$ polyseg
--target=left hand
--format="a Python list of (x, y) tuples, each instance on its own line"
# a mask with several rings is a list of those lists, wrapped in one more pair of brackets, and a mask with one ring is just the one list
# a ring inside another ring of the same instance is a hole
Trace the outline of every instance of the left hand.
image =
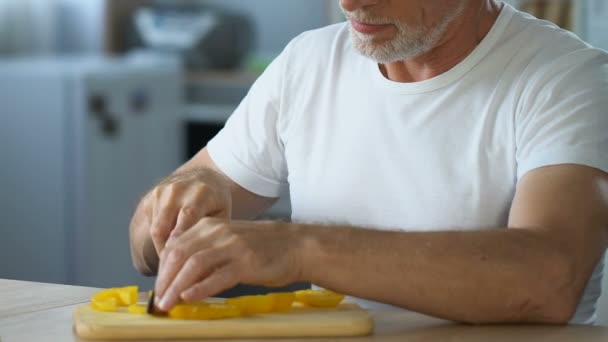
[(190, 229), (176, 237), (169, 240), (160, 257), (162, 261), (155, 287), (155, 292), (159, 299), (156, 304), (160, 310), (168, 311), (181, 300), (188, 302), (195, 302), (216, 294), (240, 283), (253, 285), (274, 286), (283, 286), (300, 280), (301, 269), (298, 244), (299, 240), (296, 236), (296, 228), (289, 223), (270, 221), (230, 221), (225, 219), (203, 218)]

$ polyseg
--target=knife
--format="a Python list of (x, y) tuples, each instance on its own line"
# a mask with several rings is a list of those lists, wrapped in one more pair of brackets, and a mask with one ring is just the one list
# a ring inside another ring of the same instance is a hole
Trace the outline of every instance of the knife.
[(146, 310), (147, 313), (151, 315), (159, 316), (165, 316), (167, 313), (156, 310), (156, 305), (154, 305), (154, 298), (157, 298), (154, 294), (154, 290), (149, 290), (151, 291), (148, 291), (149, 296), (148, 301), (148, 307)]
[(154, 302), (155, 294), (154, 290), (150, 290), (152, 291), (149, 291), (149, 297), (147, 305), (147, 313), (152, 315), (157, 314), (156, 310), (155, 309), (155, 304)]

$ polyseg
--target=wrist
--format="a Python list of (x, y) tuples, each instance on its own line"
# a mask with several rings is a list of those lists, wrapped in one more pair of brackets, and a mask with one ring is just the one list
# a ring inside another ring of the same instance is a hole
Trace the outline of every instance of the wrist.
[(290, 223), (290, 230), (292, 234), (292, 239), (295, 243), (294, 250), (296, 262), (298, 269), (298, 282), (307, 282), (314, 283), (318, 272), (321, 267), (322, 251), (321, 238), (320, 234), (321, 230), (316, 227), (311, 225)]

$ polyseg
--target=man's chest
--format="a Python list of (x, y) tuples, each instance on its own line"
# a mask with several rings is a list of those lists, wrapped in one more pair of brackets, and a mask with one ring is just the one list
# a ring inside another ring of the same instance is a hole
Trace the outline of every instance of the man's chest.
[(508, 115), (491, 113), (488, 103), (466, 103), (447, 98), (431, 102), (431, 106), (420, 103), (386, 104), (372, 100), (360, 101), (346, 105), (332, 104), (333, 111), (324, 113), (322, 108), (308, 111), (308, 117), (302, 119), (297, 134), (290, 137), (285, 146), (294, 220), (312, 222), (337, 223), (399, 229), (420, 230), (471, 228), (505, 226), (516, 183), (515, 143)]

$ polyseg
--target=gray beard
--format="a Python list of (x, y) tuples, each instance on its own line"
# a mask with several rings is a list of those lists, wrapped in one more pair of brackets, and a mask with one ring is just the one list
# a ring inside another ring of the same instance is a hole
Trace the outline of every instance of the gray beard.
[[(449, 15), (443, 18), (441, 22), (429, 31), (419, 28), (417, 29), (407, 26), (401, 22), (391, 21), (397, 29), (397, 34), (392, 40), (381, 42), (374, 42), (374, 35), (369, 35), (358, 32), (349, 23), (350, 35), (351, 39), (356, 50), (362, 55), (382, 64), (410, 59), (421, 55), (429, 51), (435, 47), (441, 38), (446, 32), (450, 23), (456, 18), (461, 15), (465, 7), (463, 2), (459, 8)], [(373, 20), (376, 22), (386, 22), (389, 20)]]

